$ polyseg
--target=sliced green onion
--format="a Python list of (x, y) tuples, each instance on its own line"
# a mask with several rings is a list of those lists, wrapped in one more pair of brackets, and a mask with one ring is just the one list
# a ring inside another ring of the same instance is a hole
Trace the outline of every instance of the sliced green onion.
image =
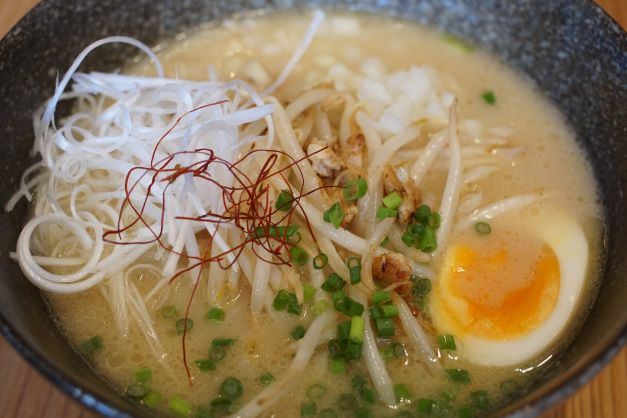
[(370, 313), (370, 317), (373, 319), (382, 318), (382, 316), (379, 306), (373, 306), (369, 308)]
[(356, 397), (352, 394), (348, 393), (344, 393), (339, 396), (337, 400), (337, 404), (340, 409), (345, 411), (354, 409), (355, 407), (358, 403)]
[(321, 384), (314, 384), (310, 386), (309, 386), (306, 391), (306, 396), (311, 399), (314, 400), (318, 399), (322, 397), (326, 394), (326, 390), (327, 391), (325, 386)]
[(312, 263), (314, 268), (318, 270), (324, 268), (328, 263), (328, 257), (325, 253), (321, 253), (314, 257)]
[(412, 294), (415, 296), (423, 296), (427, 295), (431, 292), (432, 284), (430, 280), (426, 278), (417, 278), (412, 286)]
[(349, 270), (351, 283), (354, 284), (361, 282), (361, 258), (354, 256), (348, 258), (346, 263)]
[(373, 414), (372, 413), (369, 409), (363, 407), (354, 411), (353, 416), (355, 418), (373, 418)]
[(337, 202), (333, 205), (323, 213), (323, 220), (332, 224), (336, 229), (340, 227), (345, 215), (343, 210), (339, 202)]
[(319, 315), (326, 311), (329, 305), (329, 301), (322, 299), (320, 299), (315, 302), (311, 309), (312, 309), (312, 313), (316, 314), (314, 315)]
[(352, 316), (350, 324), (350, 331), (349, 338), (351, 342), (359, 344), (363, 343), (364, 329), (364, 319), (360, 316)]
[(467, 405), (463, 405), (458, 408), (458, 417), (461, 418), (473, 418), (475, 415), (475, 409), (471, 406)]
[(338, 418), (338, 414), (331, 408), (327, 408), (322, 410), (321, 410), (318, 415), (318, 418)]
[(400, 343), (394, 343), (392, 346), (392, 351), (394, 356), (398, 358), (401, 358), (407, 356), (407, 351), (406, 351), (404, 346)]
[(395, 317), (399, 315), (399, 309), (394, 305), (390, 304), (386, 304), (384, 305), (380, 305), (379, 308), (381, 312), (383, 318), (391, 318)]
[(496, 97), (494, 92), (489, 90), (485, 91), (484, 91), (481, 96), (484, 101), (488, 104), (491, 105), (495, 105), (496, 103)]
[(234, 339), (230, 338), (214, 338), (211, 343), (212, 347), (217, 347), (232, 346), (235, 341)]
[(348, 321), (344, 321), (338, 324), (337, 327), (338, 339), (341, 340), (345, 340), (349, 338), (351, 326), (351, 322), (349, 319)]
[(424, 252), (429, 253), (434, 251), (437, 247), (436, 237), (434, 228), (427, 226), (424, 233), (419, 242), (419, 249)]
[(302, 266), (306, 265), (309, 259), (309, 255), (308, 254), (302, 247), (296, 246), (292, 246), (290, 249), (291, 260), (292, 260), (297, 264), (301, 266)]
[(203, 359), (197, 360), (194, 362), (199, 370), (203, 372), (216, 369), (216, 366), (214, 361), (208, 358), (207, 359)]
[(355, 375), (351, 380), (351, 386), (356, 390), (360, 390), (366, 386), (368, 382), (367, 381), (363, 376), (359, 375)]
[(303, 289), (303, 298), (305, 302), (307, 302), (311, 301), (314, 297), (317, 291), (316, 288), (308, 284), (304, 284)]
[(501, 382), (499, 386), (500, 391), (505, 395), (509, 396), (514, 394), (517, 393), (520, 387), (519, 386), (515, 381), (511, 380), (506, 380), (502, 382)]
[(346, 363), (344, 359), (338, 358), (336, 359), (331, 359), (330, 362), (330, 368), (332, 373), (337, 374), (344, 374), (346, 371)]
[(152, 378), (152, 373), (151, 369), (145, 367), (140, 369), (135, 372), (135, 379), (137, 382), (144, 383), (148, 381)]
[(209, 310), (207, 314), (207, 320), (214, 322), (219, 323), (223, 322), (225, 318), (225, 314), (224, 310), (218, 307), (214, 307)]
[(470, 383), (470, 375), (468, 371), (464, 369), (458, 368), (454, 368), (456, 369), (445, 369), (445, 371), (452, 382), (461, 383)]
[(412, 396), (409, 390), (404, 384), (401, 383), (399, 384), (394, 385), (394, 391), (396, 398), (397, 402), (406, 402), (411, 400)]
[(177, 396), (175, 396), (170, 399), (169, 403), (169, 407), (171, 411), (180, 417), (188, 417), (191, 413), (192, 409), (192, 405), (188, 402), (184, 400)]
[(420, 398), (417, 403), (417, 404), (416, 408), (417, 412), (426, 413), (430, 413), (433, 405), (434, 404), (434, 400), (430, 398)]
[(398, 210), (385, 207), (379, 207), (376, 213), (376, 218), (380, 220), (387, 218), (395, 218), (398, 214)]
[(337, 273), (331, 273), (325, 281), (321, 286), (322, 289), (330, 293), (332, 293), (340, 290), (346, 285), (346, 281), (340, 277)]
[(400, 194), (398, 192), (394, 191), (383, 198), (383, 203), (386, 208), (393, 209), (395, 210), (399, 208), (402, 203), (402, 198)]
[(358, 200), (366, 194), (368, 189), (368, 185), (365, 179), (359, 178), (355, 180), (351, 180), (347, 182), (343, 189), (343, 195), (345, 200), (351, 201)]
[(454, 336), (449, 334), (443, 334), (438, 336), (438, 344), (440, 349), (445, 350), (456, 350), (456, 345)]
[(361, 316), (364, 310), (364, 306), (360, 303), (350, 298), (348, 298), (348, 309), (342, 313), (352, 317), (357, 316)]
[(143, 383), (136, 383), (129, 385), (126, 389), (126, 395), (134, 399), (141, 399), (148, 394), (149, 391)]
[(362, 347), (362, 343), (356, 343), (352, 341), (349, 340), (349, 341), (344, 351), (344, 356), (349, 360), (356, 360), (360, 358), (361, 358)]
[(227, 407), (229, 406), (234, 402), (230, 399), (222, 397), (219, 397), (214, 399), (210, 402), (210, 406), (215, 407)]
[(382, 303), (387, 302), (392, 300), (391, 293), (392, 292), (387, 291), (379, 290), (381, 291), (377, 291), (373, 292), (372, 297), (372, 301), (373, 305), (378, 305)]
[(317, 414), (317, 407), (315, 402), (301, 402), (300, 415), (300, 417), (315, 417)]
[(475, 223), (474, 227), (477, 232), (482, 235), (486, 235), (490, 233), (491, 231), (491, 227), (489, 223), (482, 221)]
[(238, 398), (242, 395), (243, 391), (243, 386), (241, 382), (237, 378), (233, 377), (227, 377), (222, 383), (219, 390), (220, 394), (225, 397), (230, 399), (234, 399)]
[(410, 247), (414, 247), (418, 240), (419, 239), (415, 236), (405, 231), (401, 237), (401, 239), (406, 246)]
[(395, 332), (395, 325), (393, 320), (389, 318), (380, 318), (374, 320), (377, 333), (380, 337), (392, 337)]
[(259, 377), (259, 381), (264, 385), (268, 385), (276, 380), (272, 373), (268, 372), (267, 372), (265, 373), (264, 373)]
[(97, 335), (83, 342), (81, 345), (82, 350), (84, 351), (86, 355), (90, 355), (94, 353), (96, 351), (102, 349), (103, 345), (103, 341), (102, 337)]
[(429, 226), (434, 229), (438, 229), (440, 227), (441, 221), (441, 217), (439, 213), (437, 212), (432, 212), (430, 216), (429, 217), (428, 226)]
[(301, 310), (301, 306), (299, 305), (295, 294), (288, 291), (284, 289), (280, 289), (273, 301), (273, 308), (278, 311), (286, 311), (289, 313), (296, 315), (300, 315)]
[(177, 308), (172, 305), (165, 305), (161, 310), (161, 315), (165, 318), (173, 318), (177, 313)]
[(178, 320), (177, 320), (175, 325), (177, 334), (180, 335), (184, 333), (185, 331), (189, 332), (193, 327), (193, 320), (189, 318), (182, 318)]
[(194, 413), (194, 418), (214, 418), (215, 416), (215, 411), (212, 409), (207, 408), (200, 406), (196, 409), (195, 415)]
[(484, 410), (489, 409), (490, 404), (487, 391), (483, 390), (478, 390), (480, 391), (475, 391), (470, 393), (470, 397), (473, 405), (479, 409)]
[(369, 403), (374, 404), (376, 400), (376, 396), (374, 390), (373, 390), (369, 388), (362, 388), (359, 392), (360, 398), (365, 402)]
[(289, 190), (282, 190), (278, 196), (275, 204), (275, 208), (280, 211), (288, 212), (292, 207), (293, 198)]
[(423, 204), (418, 208), (414, 214), (414, 219), (421, 224), (424, 225), (428, 224), (429, 218), (431, 214), (431, 208), (427, 205)]
[(150, 408), (154, 408), (162, 399), (161, 394), (155, 391), (151, 391), (142, 399), (142, 403), (146, 406)]
[(225, 357), (226, 353), (225, 349), (221, 346), (212, 346), (209, 350), (208, 355), (210, 360), (215, 361), (219, 361), (223, 359)]
[(294, 340), (298, 340), (303, 338), (306, 332), (305, 328), (301, 325), (299, 325), (294, 328), (293, 329), (290, 334)]

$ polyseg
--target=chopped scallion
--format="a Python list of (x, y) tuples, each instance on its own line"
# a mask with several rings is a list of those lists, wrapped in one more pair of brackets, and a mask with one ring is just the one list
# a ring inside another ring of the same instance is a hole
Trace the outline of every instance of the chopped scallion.
[(151, 369), (145, 367), (140, 369), (135, 372), (135, 379), (137, 382), (144, 383), (148, 381), (152, 378), (152, 373)]
[(480, 391), (475, 391), (470, 393), (470, 397), (473, 405), (479, 409), (484, 410), (489, 409), (490, 404), (487, 391), (483, 390), (478, 390)]
[(424, 252), (428, 253), (433, 252), (437, 248), (437, 244), (436, 239), (435, 230), (429, 226), (426, 226), (424, 232), (419, 242), (419, 249)]
[(225, 314), (224, 310), (218, 307), (214, 307), (209, 310), (207, 314), (207, 320), (214, 322), (219, 323), (223, 322), (225, 318)]
[(364, 327), (364, 319), (360, 316), (352, 316), (350, 326), (350, 331), (349, 338), (351, 342), (359, 344), (363, 343)]
[(159, 392), (151, 391), (142, 399), (142, 403), (146, 406), (150, 408), (154, 408), (160, 402), (162, 398)]
[(178, 320), (177, 320), (175, 325), (177, 334), (180, 335), (187, 331), (188, 333), (193, 327), (193, 320), (189, 318), (182, 318)]
[(267, 372), (265, 373), (264, 373), (259, 377), (259, 381), (264, 385), (268, 385), (276, 380), (272, 373), (268, 372)]
[(406, 351), (404, 346), (400, 343), (394, 343), (392, 346), (392, 351), (394, 356), (398, 358), (401, 358), (407, 356), (407, 351)]
[(369, 403), (374, 404), (376, 400), (376, 396), (374, 390), (373, 390), (369, 388), (362, 388), (359, 392), (360, 398), (365, 402)]
[(298, 246), (292, 246), (290, 249), (291, 260), (295, 262), (297, 264), (301, 266), (302, 266), (306, 265), (309, 259), (309, 255), (308, 254), (302, 247)]
[(143, 383), (135, 383), (130, 385), (129, 385), (126, 390), (126, 395), (134, 399), (141, 399), (148, 394), (149, 391)]
[(241, 382), (237, 378), (233, 377), (227, 377), (222, 383), (219, 390), (220, 394), (225, 397), (230, 399), (234, 399), (238, 398), (242, 395), (243, 391), (243, 386)]
[(165, 305), (161, 310), (161, 315), (165, 318), (173, 318), (177, 313), (177, 308), (172, 305)]
[(312, 313), (316, 314), (314, 315), (319, 315), (326, 311), (329, 305), (328, 301), (324, 299), (320, 299), (315, 302), (311, 309), (312, 309)]
[(273, 303), (273, 308), (278, 311), (286, 311), (289, 313), (296, 315), (300, 315), (301, 310), (301, 306), (299, 305), (295, 294), (288, 291), (284, 289), (281, 289), (274, 298)]
[(208, 358), (207, 359), (203, 359), (197, 360), (194, 362), (199, 370), (203, 372), (216, 369), (216, 366), (214, 361)]
[(385, 304), (379, 306), (380, 311), (383, 318), (391, 318), (395, 317), (399, 315), (399, 310), (395, 305), (391, 304)]
[(317, 407), (315, 402), (301, 402), (300, 415), (300, 417), (315, 417), (317, 414)]
[(282, 190), (278, 196), (275, 204), (275, 208), (280, 211), (288, 212), (292, 207), (293, 198), (289, 190)]
[(385, 207), (381, 206), (383, 207), (378, 208), (377, 212), (376, 213), (376, 218), (380, 220), (387, 218), (395, 218), (398, 214), (398, 210)]
[(321, 286), (322, 289), (328, 292), (332, 293), (342, 289), (346, 285), (346, 281), (340, 277), (337, 273), (331, 273), (325, 281)]
[(308, 284), (304, 284), (303, 287), (303, 298), (305, 302), (307, 302), (311, 301), (314, 297), (317, 291), (316, 288)]
[(414, 215), (414, 219), (418, 222), (423, 225), (428, 224), (429, 218), (431, 214), (431, 208), (427, 205), (423, 204), (415, 211)]
[(343, 220), (345, 215), (343, 210), (339, 202), (337, 202), (333, 205), (323, 213), (323, 220), (332, 224), (335, 228), (339, 228)]
[(223, 359), (225, 357), (226, 353), (225, 349), (221, 346), (212, 346), (209, 350), (208, 355), (210, 360), (215, 361), (219, 361)]
[(313, 258), (313, 267), (318, 270), (324, 268), (328, 263), (328, 257), (325, 253), (321, 253), (319, 254)]
[(299, 325), (294, 328), (293, 329), (290, 334), (294, 340), (298, 340), (303, 338), (306, 332), (305, 328), (301, 325)]
[(367, 193), (368, 187), (366, 180), (362, 178), (357, 179), (348, 181), (344, 187), (343, 192), (344, 199), (351, 201), (357, 200), (364, 196)]
[(314, 384), (310, 386), (309, 386), (306, 391), (306, 396), (310, 399), (314, 400), (318, 399), (322, 397), (326, 394), (326, 390), (327, 391), (325, 386), (321, 384)]
[(391, 293), (392, 292), (387, 291), (379, 290), (381, 291), (377, 291), (373, 292), (372, 297), (372, 304), (374, 305), (378, 305), (382, 303), (387, 302), (392, 300)]
[(97, 336), (92, 337), (87, 340), (83, 342), (81, 346), (86, 355), (90, 355), (92, 354), (103, 347), (103, 341), (102, 337), (97, 335)]
[(218, 347), (231, 346), (235, 341), (234, 339), (230, 338), (216, 338), (212, 340), (211, 345), (214, 347)]
[(337, 359), (331, 359), (330, 362), (330, 368), (332, 373), (337, 374), (344, 374), (346, 371), (346, 364), (345, 360), (340, 358), (335, 358)]
[(399, 208), (402, 202), (402, 198), (400, 194), (398, 192), (394, 191), (383, 198), (383, 203), (385, 207), (391, 209), (395, 210)]
[(180, 417), (188, 417), (191, 413), (192, 409), (192, 405), (188, 402), (177, 396), (175, 396), (170, 399), (169, 403), (169, 407), (171, 411)]
[(491, 227), (489, 223), (482, 221), (475, 223), (474, 227), (476, 231), (477, 232), (482, 235), (486, 235), (490, 233), (491, 231)]
[(397, 402), (407, 402), (411, 400), (412, 396), (408, 388), (403, 384), (402, 383), (394, 385), (394, 390)]
[(348, 258), (346, 263), (349, 270), (351, 284), (358, 284), (361, 280), (361, 258), (354, 256)]
[(456, 350), (456, 345), (454, 336), (449, 334), (443, 334), (438, 336), (438, 344), (440, 349), (445, 350)]
[(426, 413), (430, 413), (433, 405), (434, 404), (434, 400), (430, 398), (420, 398), (417, 403), (417, 404), (416, 408), (417, 412)]
[(351, 322), (349, 319), (348, 321), (344, 321), (338, 324), (337, 327), (338, 339), (341, 340), (345, 340), (349, 338), (351, 326)]
[(379, 318), (374, 320), (377, 333), (380, 337), (392, 337), (395, 332), (395, 325), (393, 319), (389, 318)]
[(445, 371), (452, 382), (461, 383), (470, 383), (470, 375), (468, 371), (464, 369), (458, 368), (454, 368), (456, 369), (445, 369)]
[(496, 97), (494, 92), (490, 90), (486, 90), (488, 91), (484, 91), (481, 96), (482, 98), (487, 104), (491, 105), (495, 105), (496, 103)]

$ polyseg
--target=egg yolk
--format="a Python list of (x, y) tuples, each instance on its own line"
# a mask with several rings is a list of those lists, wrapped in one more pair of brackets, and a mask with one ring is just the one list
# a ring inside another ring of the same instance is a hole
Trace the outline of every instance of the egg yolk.
[(439, 296), (448, 317), (455, 323), (456, 332), (467, 333), (494, 340), (502, 340), (523, 335), (531, 331), (544, 321), (551, 313), (555, 306), (558, 298), (560, 285), (560, 273), (558, 260), (552, 249), (546, 245), (533, 245), (534, 249), (526, 248), (497, 248), (457, 245), (450, 248), (446, 256), (440, 281)]

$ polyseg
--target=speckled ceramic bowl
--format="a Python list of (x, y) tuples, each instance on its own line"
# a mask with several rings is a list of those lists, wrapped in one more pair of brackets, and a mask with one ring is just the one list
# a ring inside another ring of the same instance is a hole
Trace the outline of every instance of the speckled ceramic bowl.
[[(340, 0), (336, 1), (240, 0), (199, 1), (191, 0), (44, 0), (0, 42), (0, 136), (4, 144), (0, 156), (0, 189), (4, 191), (3, 202), (16, 190), (20, 175), (32, 161), (29, 152), (33, 139), (31, 114), (52, 92), (57, 71), (64, 72), (83, 47), (95, 40), (109, 35), (131, 35), (150, 45), (207, 21), (219, 19), (241, 10), (321, 6), (360, 10), (402, 17), (437, 27), (482, 46), (530, 77), (563, 112), (589, 156), (601, 186), (607, 221), (604, 277), (596, 302), (578, 336), (555, 365), (533, 389), (497, 413), (519, 418), (533, 416), (570, 394), (600, 370), (627, 341), (627, 242), (625, 238), (627, 221), (625, 194), (627, 186), (627, 37), (622, 29), (599, 8), (584, 0), (522, 0), (516, 1), (484, 0)], [(136, 407), (106, 385), (67, 344), (50, 319), (40, 294), (22, 275), (17, 265), (9, 260), (8, 253), (14, 249), (19, 230), (26, 218), (27, 208), (24, 204), (11, 214), (0, 213), (0, 326), (3, 334), (26, 359), (72, 397), (109, 417), (149, 417), (151, 412)], [(100, 50), (88, 60), (85, 66), (112, 69), (120, 67), (130, 54), (129, 49), (109, 47)]]

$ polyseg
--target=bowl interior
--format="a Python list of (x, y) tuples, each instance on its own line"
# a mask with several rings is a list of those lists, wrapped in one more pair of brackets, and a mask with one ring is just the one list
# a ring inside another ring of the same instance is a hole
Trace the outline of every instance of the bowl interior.
[[(196, 25), (244, 10), (318, 6), (359, 10), (401, 17), (431, 25), (466, 39), (489, 50), (530, 78), (563, 113), (581, 145), (586, 149), (598, 179), (606, 216), (604, 278), (595, 303), (578, 336), (533, 390), (499, 412), (516, 416), (532, 416), (570, 393), (599, 370), (626, 342), (627, 310), (623, 308), (627, 295), (627, 242), (622, 239), (627, 221), (624, 193), (627, 182), (627, 115), (624, 99), (627, 95), (627, 38), (623, 30), (597, 7), (585, 0), (502, 2), (495, 0), (429, 0), (409, 2), (368, 0), (308, 1), (200, 1), (109, 0), (46, 0), (32, 11), (0, 44), (0, 133), (6, 146), (0, 156), (0, 186), (5, 192), (5, 201), (17, 189), (21, 174), (34, 160), (29, 154), (33, 139), (31, 115), (52, 93), (57, 72), (62, 74), (85, 46), (104, 36), (129, 35), (151, 45)], [(107, 386), (67, 344), (51, 320), (39, 292), (23, 277), (18, 266), (7, 257), (14, 248), (20, 228), (27, 218), (27, 205), (22, 202), (12, 213), (0, 212), (0, 228), (4, 233), (0, 240), (0, 327), (7, 338), (26, 358), (69, 394), (106, 415), (148, 417), (149, 411), (136, 408)], [(124, 47), (109, 46), (98, 50), (84, 64), (83, 69), (109, 70), (121, 67), (135, 53)]]

